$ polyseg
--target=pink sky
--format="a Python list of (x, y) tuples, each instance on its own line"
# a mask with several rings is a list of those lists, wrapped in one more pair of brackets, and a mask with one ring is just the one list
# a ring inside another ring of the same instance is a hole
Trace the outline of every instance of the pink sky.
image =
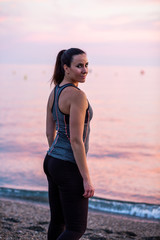
[(1, 52), (0, 63), (25, 63), (30, 64), (35, 63), (52, 64), (58, 51), (65, 48), (74, 47), (78, 47), (83, 49), (88, 53), (89, 61), (94, 64), (125, 65), (138, 65), (142, 66), (147, 65), (160, 65), (160, 0), (111, 0), (82, 0), (79, 2), (72, 0), (34, 0), (30, 1), (20, 0), (0, 0), (0, 50)]

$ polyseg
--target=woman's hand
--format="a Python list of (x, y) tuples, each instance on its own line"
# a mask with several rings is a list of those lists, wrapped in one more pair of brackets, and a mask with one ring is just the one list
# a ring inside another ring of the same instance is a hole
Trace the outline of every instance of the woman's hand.
[(94, 193), (94, 188), (91, 182), (89, 181), (87, 181), (83, 180), (84, 190), (84, 194), (82, 195), (86, 198), (88, 198), (93, 197)]

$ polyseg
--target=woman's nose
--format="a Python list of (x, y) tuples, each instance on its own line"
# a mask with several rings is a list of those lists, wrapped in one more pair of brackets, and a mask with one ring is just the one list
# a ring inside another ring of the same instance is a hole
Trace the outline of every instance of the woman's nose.
[(88, 71), (87, 67), (83, 67), (82, 69), (82, 73), (87, 73)]

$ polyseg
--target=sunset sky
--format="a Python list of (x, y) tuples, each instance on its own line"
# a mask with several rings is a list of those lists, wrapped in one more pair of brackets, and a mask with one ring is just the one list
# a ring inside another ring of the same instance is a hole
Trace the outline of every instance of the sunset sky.
[(55, 61), (55, 56), (59, 50), (74, 47), (80, 47), (88, 53), (89, 61), (93, 64), (144, 66), (160, 66), (160, 0), (83, 0), (79, 1), (71, 0), (0, 0), (0, 63), (23, 64), (51, 64)]

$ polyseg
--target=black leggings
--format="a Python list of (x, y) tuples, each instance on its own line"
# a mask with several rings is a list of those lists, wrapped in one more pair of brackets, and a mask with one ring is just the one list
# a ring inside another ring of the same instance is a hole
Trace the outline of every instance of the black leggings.
[(51, 220), (49, 225), (48, 234), (48, 240), (78, 240), (84, 233), (86, 229), (87, 224), (88, 204), (88, 199), (83, 197), (84, 190), (83, 185), (83, 181), (80, 173), (76, 164), (66, 161), (54, 158), (48, 155), (46, 155), (44, 162), (44, 171), (47, 176), (48, 181), (49, 193), (49, 200), (51, 215)]

